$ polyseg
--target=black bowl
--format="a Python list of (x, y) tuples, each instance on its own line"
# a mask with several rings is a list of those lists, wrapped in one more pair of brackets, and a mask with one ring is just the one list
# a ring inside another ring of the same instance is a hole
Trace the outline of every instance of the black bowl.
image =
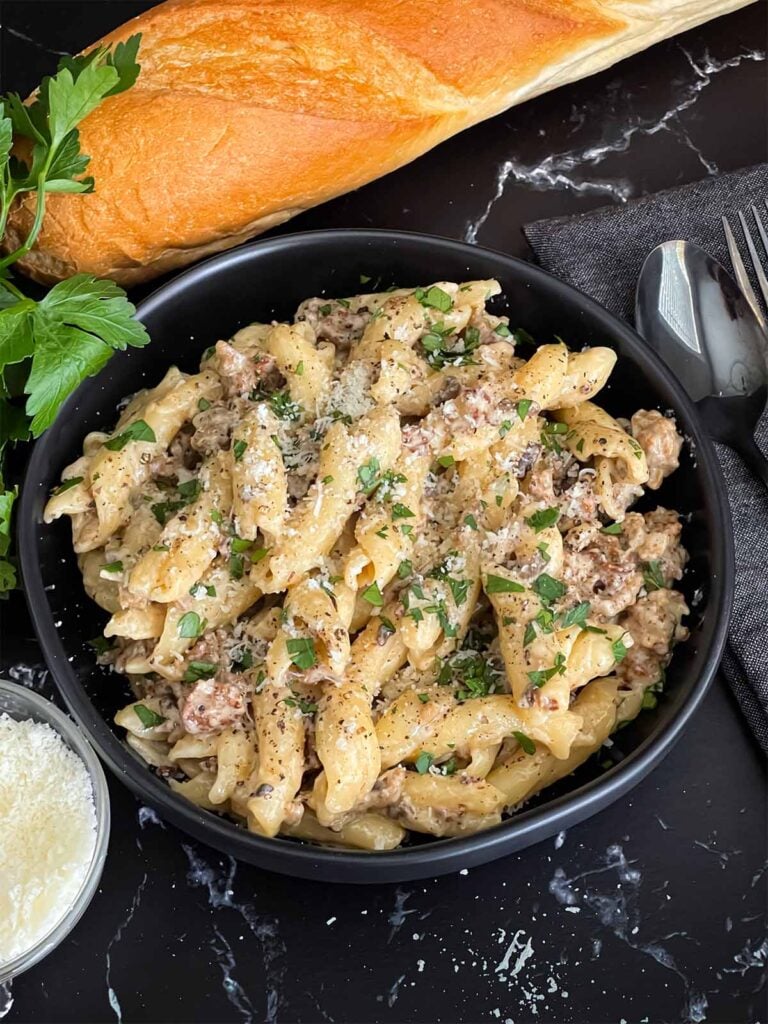
[[(44, 655), (65, 702), (107, 764), (141, 798), (185, 831), (231, 855), (281, 873), (329, 881), (390, 882), (433, 876), (486, 862), (539, 841), (588, 817), (623, 795), (659, 763), (701, 701), (716, 671), (725, 640), (733, 586), (732, 534), (723, 481), (713, 448), (680, 384), (631, 329), (588, 298), (532, 266), (502, 254), (435, 237), (396, 232), (336, 231), (283, 236), (253, 244), (209, 260), (163, 286), (140, 305), (138, 314), (153, 338), (151, 346), (117, 355), (97, 378), (87, 381), (67, 400), (51, 430), (37, 444), (30, 460), (19, 511), (19, 547), (27, 599)], [(79, 455), (85, 433), (113, 426), (118, 400), (139, 387), (156, 383), (171, 362), (193, 372), (205, 347), (251, 321), (288, 318), (302, 299), (312, 295), (349, 295), (361, 291), (361, 274), (373, 280), (367, 287), (414, 286), (441, 279), (498, 278), (504, 291), (492, 304), (543, 343), (560, 334), (575, 349), (587, 344), (609, 345), (619, 351), (619, 362), (600, 403), (617, 416), (644, 406), (673, 410), (688, 440), (680, 469), (664, 486), (657, 501), (686, 515), (684, 539), (691, 556), (684, 587), (691, 608), (691, 638), (677, 650), (669, 670), (667, 690), (655, 711), (644, 713), (614, 738), (612, 769), (597, 766), (594, 759), (499, 827), (464, 838), (421, 841), (397, 851), (379, 854), (325, 849), (286, 839), (263, 839), (178, 797), (135, 756), (112, 724), (112, 716), (130, 694), (121, 679), (99, 668), (85, 639), (99, 635), (105, 617), (85, 596), (72, 551), (68, 522), (42, 525), (42, 508), (63, 467)]]

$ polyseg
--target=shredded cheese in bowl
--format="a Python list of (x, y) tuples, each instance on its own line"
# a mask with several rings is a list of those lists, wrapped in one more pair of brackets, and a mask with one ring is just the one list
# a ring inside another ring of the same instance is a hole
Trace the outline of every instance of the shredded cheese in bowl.
[(17, 685), (0, 682), (0, 982), (22, 971), (50, 951), (71, 929), (89, 902), (98, 883), (106, 851), (109, 823), (106, 785), (98, 762), (74, 725), (49, 702)]

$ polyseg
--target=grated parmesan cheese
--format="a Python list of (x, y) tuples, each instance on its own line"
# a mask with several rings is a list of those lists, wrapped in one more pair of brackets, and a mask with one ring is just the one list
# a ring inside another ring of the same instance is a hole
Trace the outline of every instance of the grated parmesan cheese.
[(96, 819), (91, 782), (85, 765), (49, 725), (28, 720), (18, 721), (0, 714), (0, 963), (6, 962), (30, 949), (59, 923), (79, 893), (90, 865), (96, 842)]

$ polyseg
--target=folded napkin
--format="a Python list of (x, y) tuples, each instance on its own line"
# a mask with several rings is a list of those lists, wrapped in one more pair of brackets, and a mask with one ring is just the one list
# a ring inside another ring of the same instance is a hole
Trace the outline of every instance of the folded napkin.
[[(524, 226), (524, 232), (542, 268), (589, 294), (612, 311), (633, 323), (635, 286), (645, 257), (658, 243), (679, 238), (695, 242), (731, 269), (720, 216), (735, 218), (736, 212), (768, 197), (768, 164), (761, 165), (643, 198), (619, 207), (602, 208), (582, 215), (540, 221)], [(715, 445), (727, 483), (734, 526), (737, 576), (733, 617), (722, 668), (757, 739), (768, 754), (768, 522), (768, 494), (733, 451), (722, 445)], [(756, 437), (761, 449), (768, 454), (768, 416), (763, 416)]]

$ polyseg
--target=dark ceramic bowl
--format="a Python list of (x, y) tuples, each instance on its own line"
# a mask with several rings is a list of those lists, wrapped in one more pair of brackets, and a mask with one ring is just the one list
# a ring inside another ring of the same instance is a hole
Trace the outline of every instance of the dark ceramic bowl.
[[(290, 235), (259, 242), (213, 258), (163, 286), (139, 306), (138, 315), (153, 337), (150, 347), (117, 355), (99, 376), (84, 383), (64, 405), (55, 424), (37, 444), (29, 464), (19, 511), (19, 546), (27, 600), (45, 657), (66, 704), (110, 768), (144, 801), (191, 835), (236, 857), (284, 874), (329, 881), (390, 882), (433, 876), (486, 862), (537, 842), (592, 815), (624, 795), (664, 757), (703, 698), (717, 668), (725, 640), (733, 586), (732, 534), (724, 484), (713, 449), (681, 386), (631, 329), (592, 301), (533, 266), (498, 253), (439, 238), (399, 232), (335, 231)], [(560, 335), (576, 350), (586, 344), (610, 345), (620, 354), (617, 367), (600, 400), (615, 416), (646, 406), (673, 410), (688, 440), (680, 469), (650, 501), (679, 510), (685, 515), (684, 540), (691, 556), (683, 590), (692, 609), (689, 640), (678, 648), (668, 672), (668, 686), (655, 711), (644, 713), (614, 738), (611, 769), (598, 766), (595, 758), (498, 827), (463, 838), (413, 841), (411, 845), (390, 853), (344, 852), (282, 839), (263, 839), (178, 797), (135, 756), (111, 721), (130, 693), (125, 682), (97, 666), (86, 640), (100, 633), (105, 615), (85, 596), (72, 550), (68, 520), (44, 526), (42, 508), (63, 467), (78, 457), (86, 432), (112, 428), (119, 399), (141, 387), (156, 384), (171, 362), (193, 372), (205, 347), (252, 321), (288, 318), (302, 299), (314, 295), (344, 296), (361, 291), (360, 275), (369, 276), (381, 288), (418, 285), (441, 279), (497, 278), (504, 289), (491, 308), (510, 315), (513, 326), (523, 326), (541, 343)]]

